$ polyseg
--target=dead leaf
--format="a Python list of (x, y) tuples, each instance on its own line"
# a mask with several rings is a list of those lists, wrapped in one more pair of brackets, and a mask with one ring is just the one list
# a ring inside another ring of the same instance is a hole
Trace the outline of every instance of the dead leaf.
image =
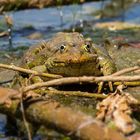
[(133, 123), (133, 119), (131, 117), (132, 110), (131, 107), (132, 104), (137, 104), (138, 102), (137, 100), (128, 93), (122, 93), (118, 91), (113, 94), (112, 94), (105, 99), (97, 105), (97, 110), (98, 110), (96, 118), (106, 123), (112, 121), (113, 121), (117, 128), (125, 134), (129, 134), (135, 131), (135, 124)]
[(0, 87), (0, 104), (6, 104), (6, 103), (10, 104), (11, 99), (20, 98), (20, 93), (16, 90), (8, 88)]

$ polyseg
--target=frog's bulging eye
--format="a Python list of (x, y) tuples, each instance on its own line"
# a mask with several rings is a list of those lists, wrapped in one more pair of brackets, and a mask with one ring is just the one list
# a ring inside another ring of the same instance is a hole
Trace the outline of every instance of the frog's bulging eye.
[(60, 51), (63, 52), (65, 50), (66, 46), (65, 45), (61, 45), (60, 47)]
[(88, 44), (86, 44), (85, 47), (84, 47), (87, 52), (91, 52), (90, 51), (91, 46)]

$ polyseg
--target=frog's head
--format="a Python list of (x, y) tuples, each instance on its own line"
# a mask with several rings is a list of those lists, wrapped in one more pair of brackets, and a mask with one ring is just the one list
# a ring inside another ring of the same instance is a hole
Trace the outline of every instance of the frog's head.
[(73, 32), (75, 33), (58, 33), (47, 43), (49, 47), (46, 47), (47, 50), (45, 52), (49, 51), (51, 52), (49, 57), (48, 58), (45, 63), (49, 73), (61, 74), (64, 76), (71, 76), (90, 75), (99, 75), (97, 71), (95, 70), (99, 69), (96, 67), (99, 67), (97, 58), (97, 54), (96, 54), (94, 49), (93, 48), (93, 43), (84, 39), (83, 35), (79, 34), (81, 33)]

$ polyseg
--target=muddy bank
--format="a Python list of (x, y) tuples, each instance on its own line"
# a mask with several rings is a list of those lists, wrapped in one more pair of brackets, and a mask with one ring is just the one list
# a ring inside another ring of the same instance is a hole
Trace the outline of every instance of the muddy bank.
[(5, 11), (16, 10), (24, 9), (35, 8), (42, 8), (50, 6), (54, 6), (63, 5), (70, 4), (81, 3), (91, 1), (93, 0), (68, 0), (62, 1), (64, 0), (38, 0), (40, 1), (36, 0), (29, 0), (31, 1), (25, 0), (9, 0), (11, 1), (7, 0), (1, 0), (0, 3), (1, 7), (0, 8), (0, 13), (3, 14), (1, 13)]

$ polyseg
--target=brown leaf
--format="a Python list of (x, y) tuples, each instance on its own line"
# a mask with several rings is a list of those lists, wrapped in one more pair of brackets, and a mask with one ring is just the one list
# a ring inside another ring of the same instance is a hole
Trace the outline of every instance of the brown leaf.
[(113, 121), (117, 128), (123, 132), (125, 134), (129, 134), (136, 130), (134, 129), (136, 128), (131, 117), (132, 110), (130, 105), (132, 104), (136, 104), (139, 102), (129, 94), (127, 93), (120, 93), (119, 91), (117, 92), (112, 94), (105, 99), (100, 103), (97, 106), (97, 110), (98, 110), (96, 118), (105, 122)]
[(8, 88), (0, 87), (0, 104), (10, 103), (10, 100), (14, 98), (19, 98), (20, 97), (20, 93), (16, 90)]

